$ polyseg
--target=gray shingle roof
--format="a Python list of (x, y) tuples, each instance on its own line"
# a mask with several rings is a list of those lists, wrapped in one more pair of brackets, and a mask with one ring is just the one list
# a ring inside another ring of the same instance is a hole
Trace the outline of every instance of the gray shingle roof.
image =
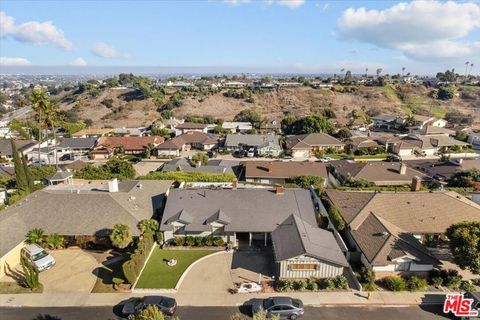
[(238, 170), (239, 165), (239, 161), (221, 160), (211, 160), (205, 165), (198, 167), (191, 165), (188, 159), (184, 158), (180, 158), (178, 159), (174, 159), (163, 165), (161, 172), (171, 172), (175, 171), (180, 170), (187, 172), (197, 172), (216, 173), (220, 174), (225, 173), (230, 173), (235, 174)]
[[(12, 154), (11, 143), (10, 139), (0, 139), (0, 156), (11, 156)], [(37, 145), (37, 142), (33, 140), (15, 140), (15, 143), (19, 152), (23, 152), (23, 151), (36, 145)]]
[(68, 171), (58, 170), (54, 173), (54, 174), (48, 177), (47, 180), (52, 181), (62, 181), (67, 179), (71, 177), (73, 177), (73, 173)]
[(259, 147), (257, 148), (268, 146), (269, 144), (280, 149), (281, 149), (279, 142), (279, 136), (275, 135), (263, 135), (241, 134), (229, 134), (226, 138), (224, 145), (226, 147), (235, 148), (241, 145), (249, 146), (254, 147)]
[(91, 149), (94, 147), (97, 140), (96, 138), (63, 138), (61, 142), (59, 143), (58, 147), (60, 148), (81, 149)]
[(190, 230), (203, 231), (208, 224), (204, 223), (221, 209), (232, 221), (225, 227), (225, 231), (242, 232), (271, 232), (289, 216), (293, 214), (299, 216), (308, 223), (315, 225), (316, 223), (313, 205), (309, 191), (298, 189), (288, 189), (282, 194), (276, 194), (275, 191), (263, 189), (245, 189), (233, 190), (223, 189), (219, 190), (203, 189), (174, 189), (169, 193), (161, 224), (161, 230), (171, 230), (171, 218), (183, 210), (193, 215), (193, 220), (189, 225)]
[(276, 261), (284, 260), (296, 257), (302, 255), (308, 255), (327, 262), (347, 267), (349, 265), (331, 232), (315, 227), (304, 221), (298, 216), (294, 215), (290, 215), (287, 219), (280, 224), (272, 233), (272, 239)]
[(109, 193), (104, 186), (93, 187), (89, 186), (52, 186), (34, 193), (2, 211), (0, 215), (0, 257), (24, 240), (27, 232), (33, 228), (42, 228), (47, 233), (58, 233), (64, 235), (93, 235), (98, 232), (104, 232), (116, 223), (124, 223), (130, 226), (133, 234), (138, 234), (137, 224), (140, 220), (151, 218), (162, 205), (164, 194), (171, 185), (173, 181), (125, 181), (119, 182), (119, 192)]
[(327, 134), (321, 133), (312, 133), (310, 134), (305, 134), (292, 136), (288, 136), (286, 141), (287, 149), (306, 149), (317, 146), (325, 147), (332, 146), (344, 146), (345, 144), (339, 140)]

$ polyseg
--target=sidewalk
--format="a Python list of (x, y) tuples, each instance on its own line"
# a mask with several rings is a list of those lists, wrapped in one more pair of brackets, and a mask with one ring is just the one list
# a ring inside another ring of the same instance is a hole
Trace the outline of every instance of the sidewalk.
[[(203, 292), (191, 292), (193, 293), (171, 294), (162, 294), (176, 299), (179, 306), (239, 306), (251, 299), (264, 298), (271, 296), (283, 296), (288, 295), (302, 300), (305, 305), (314, 306), (340, 305), (357, 306), (404, 306), (424, 304), (442, 304), (444, 300), (444, 294), (436, 292), (432, 293), (406, 292), (373, 292), (370, 299), (367, 299), (367, 292), (331, 292), (313, 293), (309, 292), (289, 293), (259, 294), (223, 294)], [(131, 297), (144, 295), (140, 293), (135, 294), (131, 293), (103, 293), (92, 294), (88, 293), (84, 294), (16, 294), (8, 295), (4, 294), (0, 295), (0, 307), (19, 307), (23, 306), (38, 307), (96, 306), (113, 306)], [(150, 295), (156, 294), (152, 291)]]

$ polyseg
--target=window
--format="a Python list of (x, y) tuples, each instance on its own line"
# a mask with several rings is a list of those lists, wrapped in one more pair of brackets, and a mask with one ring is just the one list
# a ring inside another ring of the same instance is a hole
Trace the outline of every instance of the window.
[(316, 270), (316, 264), (292, 264), (291, 263), (290, 268), (292, 271), (305, 270)]

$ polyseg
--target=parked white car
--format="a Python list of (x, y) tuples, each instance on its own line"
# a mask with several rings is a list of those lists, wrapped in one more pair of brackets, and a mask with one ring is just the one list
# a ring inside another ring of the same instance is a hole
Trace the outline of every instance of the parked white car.
[(247, 157), (252, 158), (255, 156), (255, 149), (251, 148), (250, 148), (247, 153)]
[(22, 255), (30, 261), (39, 272), (47, 270), (53, 267), (56, 262), (54, 258), (45, 250), (37, 244), (30, 244), (22, 249)]

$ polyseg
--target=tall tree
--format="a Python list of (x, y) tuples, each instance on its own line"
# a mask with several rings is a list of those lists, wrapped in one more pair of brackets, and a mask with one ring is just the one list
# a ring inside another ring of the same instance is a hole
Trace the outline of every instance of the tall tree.
[(27, 183), (28, 189), (29, 192), (33, 191), (34, 185), (34, 180), (28, 166), (28, 162), (26, 156), (25, 156), (22, 154), (21, 153), (22, 158), (22, 162), (23, 170), (24, 170)]
[(15, 169), (15, 174), (17, 189), (21, 192), (27, 192), (29, 191), (28, 182), (24, 167), (13, 139), (12, 138), (11, 143), (13, 161)]
[[(36, 112), (36, 116), (39, 124), (39, 142), (41, 146), (42, 140), (42, 128), (44, 125), (45, 120), (45, 116), (44, 116), (47, 111), (49, 107), (50, 103), (45, 93), (42, 89), (35, 89), (30, 93), (29, 99), (32, 104), (32, 109)], [(40, 148), (39, 147), (38, 154), (38, 160), (40, 163)], [(48, 141), (48, 136), (47, 139)]]

